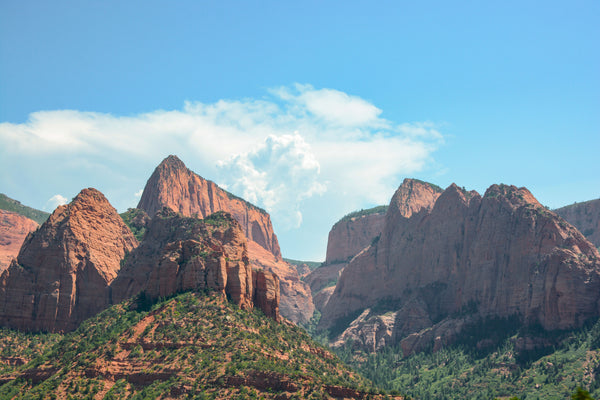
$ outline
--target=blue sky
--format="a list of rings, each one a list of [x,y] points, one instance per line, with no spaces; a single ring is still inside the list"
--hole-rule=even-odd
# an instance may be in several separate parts
[[[127,1],[5,1],[0,2],[0,191],[28,205],[50,211],[62,200],[74,197],[83,187],[98,187],[119,211],[135,205],[140,191],[155,166],[169,154],[177,154],[193,171],[270,210],[285,257],[323,260],[327,235],[332,224],[347,212],[388,202],[403,177],[416,177],[446,187],[452,182],[483,193],[489,185],[500,182],[528,187],[541,202],[553,208],[599,197],[600,101],[600,3],[596,1],[475,1],[369,2]]]

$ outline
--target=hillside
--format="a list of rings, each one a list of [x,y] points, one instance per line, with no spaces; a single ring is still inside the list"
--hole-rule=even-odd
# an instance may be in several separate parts
[[[17,213],[35,221],[40,225],[47,220],[50,215],[49,213],[42,211],[26,206],[22,205],[20,202],[9,197],[4,194],[0,193],[0,209]]]
[[[586,388],[596,400],[600,397],[600,322],[577,331],[561,332],[558,336],[562,338],[561,344],[553,348],[535,351],[525,351],[519,348],[525,343],[518,336],[524,332],[504,321],[498,320],[486,330],[481,326],[464,336],[460,343],[435,351],[430,350],[403,358],[401,346],[392,346],[381,349],[378,353],[367,354],[348,346],[338,351],[342,359],[386,390],[400,389],[409,396],[419,399],[508,399],[514,396],[524,400],[561,400],[571,398],[577,387]],[[495,336],[499,334],[505,337],[499,345],[489,348],[479,348],[476,343],[483,337]],[[556,339],[549,335],[546,339]]]
[[[246,312],[217,295],[194,292],[188,292],[150,306],[142,297],[114,306],[82,324],[79,329],[67,335],[37,358],[12,372],[3,374],[2,379],[6,383],[0,387],[0,398],[106,398],[114,399],[137,398],[207,398],[211,399],[252,398],[278,399],[361,398],[371,389],[370,383],[343,365],[339,359],[312,341],[303,330],[290,324],[283,324],[266,317],[260,311]]]

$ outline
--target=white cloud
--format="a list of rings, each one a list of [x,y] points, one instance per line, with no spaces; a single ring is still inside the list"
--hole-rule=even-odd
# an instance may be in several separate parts
[[[143,189],[141,189],[134,194],[134,195],[136,198],[140,198],[141,197],[143,193]]]
[[[52,211],[59,206],[67,204],[69,202],[67,198],[59,194],[56,194],[46,201],[46,210],[48,210]]]
[[[156,165],[168,154],[176,154],[195,172],[226,186],[233,192],[271,212],[276,229],[293,228],[308,220],[305,205],[312,204],[311,213],[323,213],[323,218],[317,218],[321,230],[328,230],[330,222],[353,209],[387,202],[402,179],[433,165],[432,155],[445,139],[434,123],[392,121],[382,117],[383,111],[367,100],[333,89],[316,89],[309,85],[296,85],[271,90],[262,99],[221,100],[214,103],[186,102],[181,110],[161,110],[129,116],[67,110],[34,112],[24,124],[0,123],[0,186],[18,196],[25,181],[39,194],[38,207],[42,207],[45,199],[56,193],[77,193],[84,187],[95,187],[104,192],[115,207],[122,210],[135,205],[131,194],[132,188],[142,187]],[[36,202],[22,196],[34,207]]]
[[[298,228],[302,222],[302,214],[299,208],[302,201],[315,195],[324,193],[326,189],[325,185],[319,181],[320,166],[309,146],[299,134],[292,135],[268,136],[264,142],[250,151],[236,155],[225,161],[220,161],[221,177],[229,189],[251,202],[267,209],[271,212],[273,219],[278,220],[281,226],[285,228]]]

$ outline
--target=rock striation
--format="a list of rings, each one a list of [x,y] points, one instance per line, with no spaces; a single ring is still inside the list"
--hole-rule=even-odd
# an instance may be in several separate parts
[[[108,285],[114,280],[120,269],[120,263],[124,256],[136,247],[138,242],[112,206],[98,190],[89,188],[82,190],[69,205],[58,207],[45,223],[36,231],[27,236],[16,259],[0,277],[0,325],[28,331],[47,331],[58,332],[72,330],[85,319],[94,315],[108,305],[107,296]]]
[[[401,186],[391,201],[380,238],[353,259],[343,272],[331,297],[323,309],[320,328],[363,343],[370,351],[384,345],[399,343],[410,352],[432,344],[444,345],[456,336],[465,320],[518,317],[526,325],[540,325],[548,331],[580,327],[584,322],[600,315],[600,253],[576,228],[542,206],[527,189],[504,185],[492,185],[483,197],[474,191],[468,192],[453,184],[440,195],[432,208],[410,209],[401,200],[408,192]]]
[[[358,254],[379,238],[384,226],[388,209],[387,205],[351,213],[344,217],[334,225],[329,233],[327,248],[326,260],[324,264],[309,274],[305,280],[310,286],[316,308],[321,311],[327,303],[334,290],[339,277],[350,261]],[[397,190],[392,200],[394,214],[398,212],[408,219],[412,214],[423,209],[430,210],[441,193],[442,189],[434,185],[419,180],[406,178]]]
[[[0,273],[7,269],[14,258],[16,258],[23,243],[26,237],[30,232],[34,231],[39,227],[38,223],[28,218],[14,212],[0,210]]]
[[[259,269],[263,269],[278,276],[281,284],[281,314],[295,323],[307,323],[315,312],[309,287],[301,281],[297,271],[293,266],[283,260],[277,238],[273,231],[269,213],[227,192],[211,181],[206,180],[189,170],[181,160],[172,154],[162,161],[155,170],[147,183],[137,208],[144,210],[151,217],[166,207],[187,217],[203,218],[218,211],[228,212],[236,219],[248,239],[247,248],[250,264]]]
[[[267,315],[277,320],[279,319],[279,284],[277,276],[265,271],[253,271],[247,256],[246,237],[236,220],[229,213],[219,212],[211,215],[202,220],[196,218],[184,217],[165,207],[150,221],[142,244],[128,255],[118,276],[110,286],[110,303],[116,303],[140,294],[144,299],[153,300],[189,290],[206,290],[218,292],[229,298],[242,309],[252,309],[255,305]]]
[[[592,243],[598,248],[600,248],[600,199],[596,199],[580,203],[577,203],[554,210],[554,212],[563,218],[578,229]]]

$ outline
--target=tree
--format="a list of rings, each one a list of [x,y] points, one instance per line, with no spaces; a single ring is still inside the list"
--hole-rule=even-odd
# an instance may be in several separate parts
[[[591,396],[588,391],[585,390],[580,387],[578,387],[576,391],[571,397],[572,400],[594,400]]]

